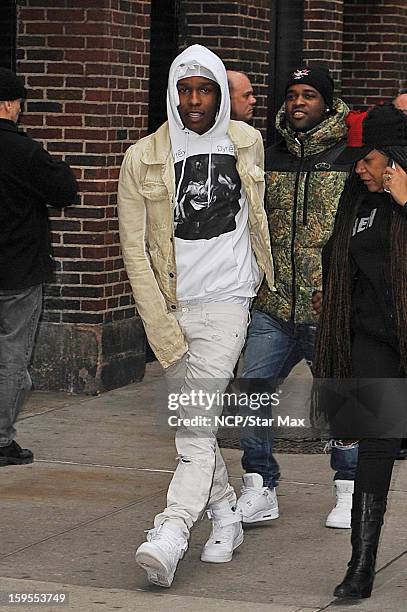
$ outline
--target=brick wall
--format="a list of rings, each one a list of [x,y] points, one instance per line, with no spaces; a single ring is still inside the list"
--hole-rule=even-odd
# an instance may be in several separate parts
[[[267,82],[269,66],[269,45],[271,9],[269,0],[250,0],[243,2],[226,2],[219,0],[204,3],[200,0],[182,0],[179,28],[179,41],[180,49],[194,43],[203,44],[219,55],[224,62],[227,68],[243,70],[247,72],[254,86],[257,102],[256,117],[253,125],[265,135],[267,111]]]
[[[391,99],[396,93],[407,73],[407,0],[385,0],[360,2],[356,0],[344,0],[344,32],[343,77],[342,85],[348,102],[358,108],[365,108],[382,100]]]
[[[122,374],[126,359],[130,368],[135,368],[142,358],[141,332],[137,332],[138,352],[124,342],[126,337],[136,339],[128,330],[134,326],[134,308],[120,253],[116,204],[117,181],[123,154],[129,144],[146,134],[148,110],[149,20],[150,2],[145,0],[25,0],[19,2],[17,73],[24,75],[30,93],[23,125],[33,137],[42,141],[51,153],[66,160],[75,170],[81,190],[81,204],[52,214],[53,249],[59,265],[55,283],[47,287],[38,349],[36,374],[39,386],[45,386],[51,370],[57,368],[59,384],[63,387],[91,390],[110,387],[112,353],[117,354]],[[53,363],[49,363],[42,349],[52,341]],[[63,357],[60,371],[56,356]],[[74,358],[79,362],[74,365],[68,362]],[[109,344],[103,337],[109,332]]]
[[[336,83],[336,90],[351,107],[364,109],[382,100],[391,99],[406,78],[407,54],[407,0],[362,0],[304,0],[304,61],[325,63],[333,73]]]
[[[304,5],[304,46],[303,51],[304,63],[317,63],[326,65],[330,70],[335,81],[337,94],[340,94],[342,61],[343,17],[343,0],[305,0]]]
[[[116,209],[117,178],[124,150],[147,132],[150,52],[150,0],[16,0],[18,9],[17,72],[24,76],[30,93],[23,126],[53,154],[66,160],[74,167],[81,188],[81,204],[52,215],[52,230],[58,269],[55,282],[47,287],[44,310],[33,370],[37,387],[61,388],[94,392],[123,384],[142,375],[144,366],[144,336],[141,323],[135,312],[120,253]],[[394,94],[405,74],[407,59],[407,0],[295,0],[298,11],[304,7],[303,60],[328,64],[337,82],[337,92],[353,105],[363,107]],[[246,70],[254,84],[258,101],[255,126],[266,134],[268,78],[283,59],[275,56],[270,67],[271,49],[280,49],[269,37],[275,22],[280,18],[282,28],[290,29],[282,17],[283,0],[208,1],[177,0],[173,36],[178,28],[178,49],[193,43],[202,43],[218,53],[228,67]],[[284,30],[278,29],[278,37],[284,36]]]

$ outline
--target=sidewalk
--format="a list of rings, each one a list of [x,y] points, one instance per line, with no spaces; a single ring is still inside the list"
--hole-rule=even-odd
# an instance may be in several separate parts
[[[211,612],[311,612],[326,610],[342,612],[350,607],[333,603],[332,590],[342,577],[350,555],[349,530],[327,530],[323,523],[334,502],[328,456],[278,454],[283,476],[278,492],[281,514],[278,520],[245,530],[245,540],[230,563],[219,565],[203,563],[199,559],[202,546],[209,533],[210,522],[205,518],[193,531],[189,551],[179,566],[172,589],[148,586],[143,572],[134,562],[134,550],[145,538],[144,530],[151,528],[153,515],[164,506],[166,490],[175,464],[175,453],[171,433],[156,429],[153,393],[162,375],[158,363],[148,365],[145,381],[95,397],[36,392],[29,401],[18,425],[18,442],[34,451],[34,465],[0,468],[2,512],[0,560],[0,610],[96,611]],[[378,573],[372,598],[352,606],[352,611],[377,612],[405,612],[407,608],[407,461],[397,461],[378,560]],[[69,593],[69,605],[3,605],[5,592],[56,593]],[[224,453],[233,486],[240,488],[240,450],[225,449]]]

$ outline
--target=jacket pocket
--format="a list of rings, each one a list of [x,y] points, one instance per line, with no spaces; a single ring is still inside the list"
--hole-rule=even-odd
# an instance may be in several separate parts
[[[166,188],[164,184],[154,183],[145,183],[142,188],[142,194],[145,199],[153,201],[168,200],[168,193]]]
[[[143,185],[142,194],[145,200],[147,217],[147,229],[148,233],[157,229],[166,227],[172,220],[169,208],[169,197],[165,185],[161,184],[146,184]]]

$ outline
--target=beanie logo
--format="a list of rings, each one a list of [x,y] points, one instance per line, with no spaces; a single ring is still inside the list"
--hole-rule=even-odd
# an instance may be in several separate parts
[[[298,69],[293,72],[293,78],[296,79],[300,79],[304,77],[309,75],[310,71],[309,69]]]

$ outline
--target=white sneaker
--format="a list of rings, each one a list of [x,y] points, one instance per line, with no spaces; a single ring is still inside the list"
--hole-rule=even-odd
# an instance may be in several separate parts
[[[164,587],[170,587],[172,583],[179,560],[183,557],[188,547],[188,542],[186,537],[179,526],[169,519],[156,528],[149,530],[147,534],[147,542],[140,545],[135,554],[136,562],[146,571],[149,582]]]
[[[351,520],[352,498],[354,487],[354,481],[348,480],[335,480],[336,498],[336,505],[329,514],[326,520],[326,527],[334,528],[347,529],[351,528]]]
[[[279,517],[279,511],[277,497],[275,488],[271,489],[263,486],[263,479],[261,475],[256,473],[247,473],[243,475],[243,486],[241,490],[241,495],[237,502],[237,506],[242,516],[243,523],[253,523],[263,521],[272,520]]]
[[[242,544],[244,538],[240,514],[236,509],[232,509],[229,501],[227,500],[211,505],[209,510],[212,520],[212,529],[211,534],[203,549],[201,556],[201,560],[205,562],[219,563],[223,563],[231,561],[235,549]]]

